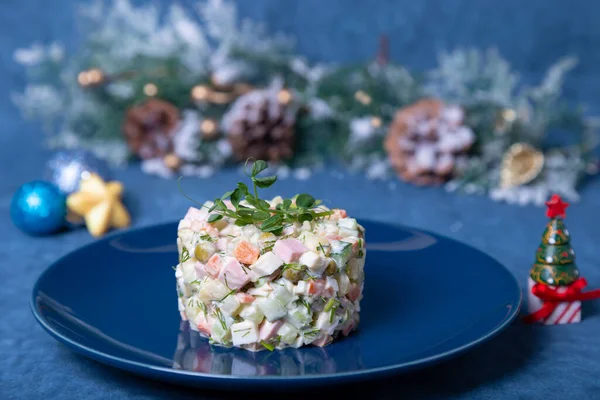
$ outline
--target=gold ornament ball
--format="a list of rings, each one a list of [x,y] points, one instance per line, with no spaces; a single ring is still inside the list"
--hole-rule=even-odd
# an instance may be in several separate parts
[[[359,102],[364,105],[369,105],[372,101],[372,97],[362,90],[358,90],[355,94],[354,96],[355,100]]]
[[[177,155],[173,153],[168,153],[170,154],[165,155],[163,159],[164,165],[168,168],[172,170],[177,170],[181,167],[183,162],[182,161]]]
[[[157,95],[158,91],[158,89],[156,85],[152,83],[148,83],[144,86],[143,90],[145,95],[151,97]]]
[[[515,110],[513,109],[506,109],[502,111],[502,117],[506,122],[511,123],[515,121],[517,117],[517,114]]]
[[[278,101],[282,104],[289,104],[292,99],[292,95],[290,91],[286,89],[283,89],[278,92],[277,97]]]
[[[80,86],[84,87],[90,87],[98,85],[104,82],[105,76],[102,70],[98,68],[91,68],[93,69],[86,70],[79,73],[77,79]]]
[[[376,128],[380,128],[382,126],[382,122],[381,118],[377,117],[372,117],[371,121],[371,125]]]
[[[194,100],[202,101],[207,99],[209,95],[209,90],[206,86],[202,85],[197,85],[192,88],[191,95]]]
[[[200,130],[204,139],[209,140],[216,138],[216,137],[218,133],[218,127],[217,122],[211,119],[206,119],[201,122],[200,126]]]

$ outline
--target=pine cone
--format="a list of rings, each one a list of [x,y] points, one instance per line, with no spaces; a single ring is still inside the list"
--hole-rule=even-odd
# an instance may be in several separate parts
[[[424,99],[398,111],[390,127],[385,142],[385,147],[391,164],[401,179],[419,185],[431,185],[440,184],[452,176],[457,159],[466,153],[473,144],[475,137],[471,129],[463,125],[464,111],[459,106],[447,105],[436,99]]]
[[[237,99],[230,111],[223,117],[223,129],[227,134],[234,156],[239,160],[244,160],[250,158],[260,159],[275,162],[291,158],[294,154],[296,112],[290,104],[288,97],[282,96],[280,90],[275,90],[271,88],[266,90],[255,90]]]
[[[164,156],[172,151],[173,145],[172,141],[179,121],[179,112],[177,108],[168,102],[156,99],[150,99],[142,104],[128,109],[122,129],[129,147],[133,153],[143,159],[147,159]]]

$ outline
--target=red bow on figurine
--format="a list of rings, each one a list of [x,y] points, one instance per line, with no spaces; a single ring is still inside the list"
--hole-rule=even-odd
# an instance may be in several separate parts
[[[552,313],[561,302],[582,301],[600,298],[600,289],[593,290],[586,292],[581,292],[587,285],[585,278],[579,278],[574,282],[563,292],[559,293],[557,288],[551,287],[544,284],[537,283],[532,288],[532,293],[544,302],[542,308],[535,312],[524,317],[523,321],[527,323],[533,323],[543,320],[552,314]]]

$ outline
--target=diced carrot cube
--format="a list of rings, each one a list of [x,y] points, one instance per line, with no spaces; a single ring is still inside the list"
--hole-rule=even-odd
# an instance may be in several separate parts
[[[247,241],[240,241],[235,248],[234,253],[235,258],[241,263],[249,265],[254,263],[259,258],[260,254],[260,250],[254,245]]]

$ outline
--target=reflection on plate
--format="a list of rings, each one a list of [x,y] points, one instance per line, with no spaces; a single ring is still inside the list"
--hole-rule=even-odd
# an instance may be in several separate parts
[[[181,322],[176,351],[173,358],[173,368],[178,369],[209,374],[244,376],[297,376],[308,375],[333,374],[342,370],[355,370],[363,368],[361,353],[357,347],[358,342],[352,341],[344,357],[332,356],[329,351],[329,347],[305,347],[298,349],[290,348],[283,350],[256,352],[246,351],[242,349],[226,348],[218,346],[211,346],[208,340],[200,336],[196,331],[189,329],[189,323]]]

